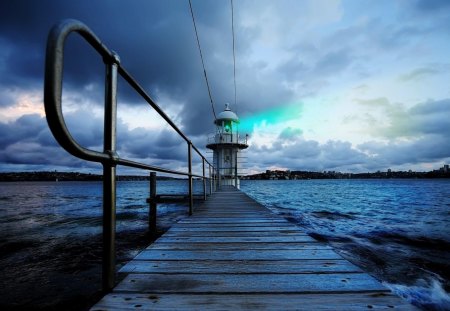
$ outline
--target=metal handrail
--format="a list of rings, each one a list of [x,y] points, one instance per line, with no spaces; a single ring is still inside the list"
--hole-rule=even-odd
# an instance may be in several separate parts
[[[199,150],[152,99],[120,63],[120,59],[115,52],[107,48],[95,34],[82,22],[72,19],[66,19],[57,24],[50,30],[47,41],[44,88],[44,103],[47,121],[52,134],[61,146],[72,155],[85,160],[101,163],[103,167],[103,289],[108,292],[115,284],[115,219],[116,197],[116,166],[120,165],[152,171],[188,176],[189,186],[189,215],[193,213],[193,177],[203,178],[204,197],[206,198],[206,179],[209,179],[211,184],[216,175],[216,169]],[[71,135],[66,125],[62,110],[62,86],[64,55],[64,47],[67,37],[73,32],[78,33],[101,55],[106,66],[105,83],[104,152],[96,151],[83,147]],[[122,76],[127,83],[186,141],[188,148],[188,172],[178,171],[120,158],[116,151],[117,92],[117,79],[118,75]],[[192,174],[192,148],[201,158],[203,175]],[[209,178],[205,174],[205,163],[209,164]]]
[[[64,121],[62,110],[62,82],[64,51],[65,42],[68,36],[72,32],[76,32],[82,36],[103,58],[106,65],[111,63],[116,65],[119,73],[146,101],[187,143],[191,143],[189,139],[174,123],[133,78],[121,64],[118,55],[114,52],[108,49],[100,40],[86,25],[79,21],[71,19],[67,19],[56,25],[52,28],[48,36],[46,57],[44,91],[44,98],[45,110],[49,126],[54,136],[60,145],[67,151],[73,155],[82,159],[95,162],[101,162],[110,161],[120,165],[131,167],[157,171],[174,174],[187,176],[190,174],[182,172],[149,165],[119,158],[117,154],[94,151],[83,147],[76,142],[71,135]],[[198,154],[203,159],[210,165],[213,166],[201,153],[198,148],[193,145],[192,147]],[[196,177],[203,177],[200,175],[192,175]]]

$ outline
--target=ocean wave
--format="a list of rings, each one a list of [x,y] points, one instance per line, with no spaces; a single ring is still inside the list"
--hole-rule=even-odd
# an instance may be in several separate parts
[[[373,243],[379,245],[393,242],[404,245],[427,249],[440,250],[445,251],[450,249],[450,241],[438,238],[427,237],[419,235],[420,236],[414,236],[410,234],[405,234],[401,232],[397,231],[372,231],[365,233],[356,233],[355,236],[360,237],[366,238]]]
[[[323,242],[338,242],[340,243],[353,242],[353,241],[350,237],[334,235],[327,235],[317,232],[311,231],[307,231],[308,235],[309,235],[315,239],[320,241]]]
[[[355,216],[349,214],[333,211],[335,212],[323,210],[321,211],[314,211],[310,213],[312,215],[317,218],[325,218],[330,220],[349,219],[355,219]]]
[[[446,292],[440,280],[433,278],[426,279],[418,279],[415,285],[410,286],[385,282],[382,283],[394,292],[411,303],[427,310],[438,311],[446,311],[450,310],[450,294]]]

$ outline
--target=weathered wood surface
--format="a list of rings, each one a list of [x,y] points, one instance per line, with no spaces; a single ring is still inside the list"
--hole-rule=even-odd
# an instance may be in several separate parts
[[[91,310],[259,310],[354,310],[383,309],[416,310],[416,308],[394,295],[378,281],[339,255],[329,246],[310,237],[299,227],[274,214],[241,192],[229,188],[214,194],[205,202],[195,209],[194,215],[179,222],[154,243],[144,250],[119,271],[126,275],[122,282],[99,302]]]

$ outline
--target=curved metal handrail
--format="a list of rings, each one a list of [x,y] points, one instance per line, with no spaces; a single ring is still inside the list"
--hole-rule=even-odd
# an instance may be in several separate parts
[[[132,77],[120,63],[120,59],[116,53],[106,47],[96,35],[82,22],[71,19],[60,22],[52,28],[48,36],[46,56],[44,88],[44,103],[47,121],[52,133],[60,145],[71,154],[84,160],[102,163],[103,167],[103,287],[106,292],[114,286],[115,264],[115,217],[116,195],[116,166],[120,165],[153,171],[188,176],[189,184],[189,215],[193,210],[193,177],[203,178],[203,188],[204,196],[206,200],[206,182],[208,178],[205,172],[205,163],[209,164],[210,194],[212,190],[212,178],[216,169],[191,142],[188,138],[175,124]],[[62,93],[64,53],[64,48],[67,37],[74,32],[80,34],[102,57],[106,66],[104,136],[104,151],[100,152],[83,147],[73,138],[67,127],[62,110]],[[117,77],[119,73],[128,83],[187,143],[188,165],[188,171],[184,172],[168,169],[120,158],[116,152]],[[192,148],[201,158],[203,175],[192,174]]]
[[[75,156],[85,160],[97,162],[109,161],[111,156],[104,153],[91,150],[83,147],[77,143],[70,133],[65,123],[62,108],[62,82],[63,72],[64,46],[67,38],[70,33],[75,32],[79,33],[88,42],[105,58],[115,59],[114,55],[87,26],[80,22],[75,20],[70,19],[63,21],[52,28],[48,36],[45,69],[44,92],[44,103],[47,120],[50,129],[58,143],[67,151]]]
[[[119,73],[146,101],[187,143],[192,145],[192,147],[203,160],[211,166],[213,166],[201,153],[198,148],[193,145],[189,139],[162,110],[133,78],[121,64],[118,55],[106,47],[96,35],[82,22],[72,19],[67,19],[56,25],[51,30],[48,37],[45,70],[44,93],[44,102],[45,110],[49,127],[52,133],[58,142],[66,151],[79,158],[90,161],[97,162],[112,162],[116,164],[149,170],[153,170],[173,174],[198,177],[204,177],[200,175],[196,175],[149,165],[125,159],[120,159],[116,153],[100,152],[88,149],[82,146],[73,138],[68,129],[65,122],[62,110],[62,86],[64,51],[64,46],[67,38],[70,33],[75,32],[81,35],[102,57],[105,63],[112,63],[117,65]]]

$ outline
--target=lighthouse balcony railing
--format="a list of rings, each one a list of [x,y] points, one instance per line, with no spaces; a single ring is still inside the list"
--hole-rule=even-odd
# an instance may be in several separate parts
[[[209,180],[209,192],[212,192],[213,178],[217,175],[217,171],[214,167],[191,141],[175,124],[126,70],[120,62],[118,55],[104,45],[96,35],[84,24],[76,20],[64,20],[52,28],[48,36],[46,56],[44,90],[44,102],[47,121],[50,129],[57,142],[68,152],[76,157],[89,161],[103,164],[103,262],[102,281],[104,290],[108,291],[115,285],[115,252],[116,166],[120,165],[150,171],[186,176],[188,181],[189,214],[193,213],[193,177],[203,179],[203,188],[204,196],[206,200],[206,181]],[[105,77],[105,100],[103,150],[102,152],[89,149],[81,145],[74,139],[66,125],[62,108],[63,74],[64,54],[66,39],[71,32],[81,35],[102,58],[106,68]],[[187,164],[187,171],[180,171],[138,162],[120,157],[116,150],[117,98],[117,84],[119,75],[131,86],[168,125],[186,142]],[[194,174],[192,170],[192,151],[196,152],[201,159],[202,174]]]
[[[216,133],[208,136],[208,144],[228,144],[226,143],[233,144],[243,144],[247,145],[247,141],[248,137],[247,135],[243,137],[238,134],[239,133]]]

